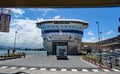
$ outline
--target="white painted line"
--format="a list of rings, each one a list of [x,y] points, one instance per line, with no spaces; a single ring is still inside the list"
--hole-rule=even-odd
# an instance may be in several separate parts
[[[2,66],[4,67],[0,67],[3,69],[7,68],[9,66]]]
[[[50,71],[56,71],[56,69],[50,69]]]
[[[20,67],[22,68],[18,68],[23,70],[27,68],[25,67]]]
[[[106,69],[102,69],[106,72],[110,72],[110,70]]]
[[[16,69],[18,67],[12,67],[9,69]]]
[[[45,71],[47,69],[45,68],[40,68],[40,70]]]
[[[111,69],[116,72],[120,72],[120,70],[116,69]]]
[[[28,70],[35,70],[37,68],[31,68]]]
[[[71,69],[72,72],[77,72],[79,70],[75,69]]]
[[[67,69],[61,69],[61,71],[67,71]]]
[[[95,72],[99,72],[99,70],[95,69],[91,69]]]
[[[86,69],[82,69],[83,72],[90,72]]]

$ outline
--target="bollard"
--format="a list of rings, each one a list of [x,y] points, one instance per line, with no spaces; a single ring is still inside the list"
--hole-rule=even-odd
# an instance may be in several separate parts
[[[112,68],[112,56],[109,57],[110,61],[110,68]]]

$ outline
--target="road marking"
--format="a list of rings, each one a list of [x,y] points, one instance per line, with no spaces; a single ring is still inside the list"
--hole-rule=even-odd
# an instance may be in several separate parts
[[[31,68],[28,70],[35,70],[37,68]]]
[[[71,69],[72,72],[77,72],[79,70],[75,69]]]
[[[110,70],[106,69],[101,69],[104,70],[106,72],[110,72]]]
[[[23,70],[27,68],[25,67],[20,67],[22,68],[18,68]]]
[[[47,69],[45,68],[40,68],[40,70],[45,71]]]
[[[56,71],[56,69],[50,69],[50,71]]]
[[[9,69],[16,69],[18,67],[12,67]]]
[[[67,71],[67,69],[61,69],[61,71]]]
[[[99,70],[95,69],[91,69],[95,72],[99,72]]]
[[[90,72],[86,69],[82,69],[83,72]]]
[[[120,70],[116,69],[111,69],[116,72],[120,72]]]
[[[120,70],[118,69],[110,69],[112,70],[106,69],[100,69],[102,70],[96,69],[92,69],[93,72],[99,72],[103,70],[105,72],[111,72],[113,70],[115,72],[120,72]],[[22,70],[27,69],[27,67],[19,67],[21,68],[17,67],[13,66],[14,67],[2,66],[0,68],[5,69],[5,68],[14,69],[18,68]],[[73,72],[77,72],[78,70],[79,69],[74,69],[74,68],[70,70]],[[85,69],[80,69],[84,72],[89,72],[89,70],[84,68]],[[32,67],[30,68],[28,69],[30,70],[36,70],[38,68]],[[57,71],[57,69],[55,68],[52,68],[48,70],[52,71]],[[47,68],[40,68],[41,71],[43,71],[47,70]],[[59,71],[66,71],[68,70],[64,68]]]
[[[9,66],[2,66],[4,67],[0,67],[3,69],[7,68]]]

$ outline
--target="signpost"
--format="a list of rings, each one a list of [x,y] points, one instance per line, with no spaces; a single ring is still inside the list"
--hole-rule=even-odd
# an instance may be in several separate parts
[[[11,11],[9,9],[5,9],[1,8],[0,11],[0,32],[9,32],[10,23],[11,17]]]

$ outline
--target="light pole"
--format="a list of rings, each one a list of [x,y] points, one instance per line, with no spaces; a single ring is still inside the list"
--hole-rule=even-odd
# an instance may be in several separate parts
[[[98,38],[99,42],[98,40],[99,50],[99,58],[100,66],[101,68],[102,60],[102,53],[101,55],[102,52],[100,46],[100,33],[103,33],[101,32],[100,31],[99,24],[100,23],[96,21],[96,22],[98,29]]]
[[[100,31],[99,24],[96,20],[96,22],[98,29],[98,39],[100,43]]]
[[[15,37],[14,44],[13,55],[15,53],[16,47],[16,41],[17,31],[15,31]]]
[[[100,33],[101,37],[100,39],[102,42],[102,30]]]

